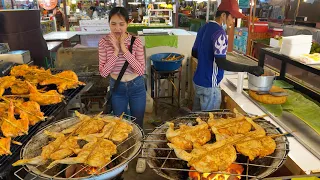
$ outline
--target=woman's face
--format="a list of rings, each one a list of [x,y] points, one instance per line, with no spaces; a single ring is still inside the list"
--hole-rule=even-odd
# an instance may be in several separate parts
[[[112,33],[114,33],[117,38],[120,38],[121,35],[127,32],[128,23],[126,22],[125,18],[120,15],[116,14],[117,15],[113,15],[110,20],[110,29]]]

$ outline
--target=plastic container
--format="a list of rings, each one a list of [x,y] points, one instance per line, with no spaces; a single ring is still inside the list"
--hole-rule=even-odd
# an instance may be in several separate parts
[[[281,36],[282,36],[283,32],[283,29],[275,28],[273,28],[272,31],[272,37]]]
[[[282,37],[282,43],[283,45],[287,44],[291,45],[298,44],[298,45],[303,44],[307,44],[312,43],[312,35],[294,35],[296,36],[292,36]]]
[[[151,54],[150,58],[153,64],[155,69],[159,71],[173,71],[178,69],[181,65],[182,61],[184,58],[185,57],[180,54],[176,53],[160,53],[152,55]],[[162,59],[164,59],[168,57],[169,56],[176,56],[174,57],[183,56],[179,59],[174,61],[166,61]]]
[[[285,44],[283,43],[281,47],[280,52],[281,53],[287,56],[294,57],[301,56],[299,55],[306,54],[310,54],[310,50],[311,50],[312,43],[302,44]]]
[[[269,28],[268,30],[268,22],[255,22],[254,25],[254,32],[261,33],[263,33],[268,32]]]

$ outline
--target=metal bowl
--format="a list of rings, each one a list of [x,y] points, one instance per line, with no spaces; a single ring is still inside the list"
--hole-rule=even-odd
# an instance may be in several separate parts
[[[265,70],[265,74],[259,77],[252,74],[248,73],[248,86],[250,90],[257,91],[269,91],[271,88],[272,87],[275,76],[275,75],[276,74],[269,70]]]

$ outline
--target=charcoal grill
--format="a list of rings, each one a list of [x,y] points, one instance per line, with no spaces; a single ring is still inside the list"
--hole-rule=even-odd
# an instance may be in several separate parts
[[[167,146],[167,140],[165,134],[168,128],[166,124],[163,124],[153,130],[152,133],[148,133],[144,141],[142,153],[143,158],[146,158],[149,166],[159,175],[167,179],[173,180],[180,179],[188,179],[188,173],[197,170],[192,170],[187,166],[187,162],[177,158],[173,150]],[[275,139],[277,145],[274,153],[263,158],[256,158],[255,160],[251,161],[246,157],[238,153],[235,164],[243,165],[244,169],[240,179],[261,179],[268,176],[282,166],[287,158],[289,150],[289,143],[286,136],[280,136]],[[196,118],[200,116],[202,120],[207,121],[209,117],[208,112],[203,112],[199,113],[193,113],[184,117],[180,117],[171,121],[177,126],[180,124],[197,125]],[[271,135],[281,134],[281,131],[268,121],[264,119],[256,119],[255,122],[264,128],[268,136]],[[216,118],[235,117],[234,113],[227,110],[220,110],[213,113]],[[227,174],[224,172],[211,172],[217,174]],[[214,135],[210,142],[210,143],[215,142]],[[233,175],[238,176],[237,174],[228,174]]]
[[[68,178],[64,178],[64,173],[66,169],[70,167],[70,164],[66,167],[62,165],[57,165],[50,169],[46,169],[49,163],[42,165],[27,165],[22,167],[14,173],[19,179],[23,179],[19,174],[20,171],[25,170],[33,176],[32,180],[35,179],[56,179],[60,180],[73,179],[102,179],[104,180],[113,178],[120,174],[132,159],[134,159],[140,152],[142,145],[143,130],[134,122],[135,118],[131,116],[125,115],[123,119],[133,126],[133,130],[127,139],[117,145],[117,154],[112,157],[111,162],[105,165],[106,168],[111,163],[113,163],[113,167],[109,167],[106,171],[98,175],[94,174],[79,178],[75,178],[76,175],[80,173],[80,171],[88,167],[86,166],[82,166],[84,167],[72,176]],[[32,138],[22,149],[20,155],[21,159],[24,158],[32,158],[40,155],[42,147],[48,144],[50,140],[50,138],[44,134],[44,130],[55,132],[59,132],[79,122],[79,118],[75,117],[70,117],[59,121],[49,125],[45,127],[36,134]]]

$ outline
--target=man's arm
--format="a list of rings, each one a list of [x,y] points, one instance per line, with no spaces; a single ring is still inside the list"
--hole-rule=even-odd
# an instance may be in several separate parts
[[[228,46],[227,36],[226,36],[225,32],[221,31],[223,32],[217,32],[213,37],[213,43],[215,62],[219,68],[223,69],[224,70],[236,72],[248,72],[257,76],[259,76],[263,74],[264,72],[263,68],[258,66],[249,66],[236,63],[229,61],[226,58],[226,54]]]

